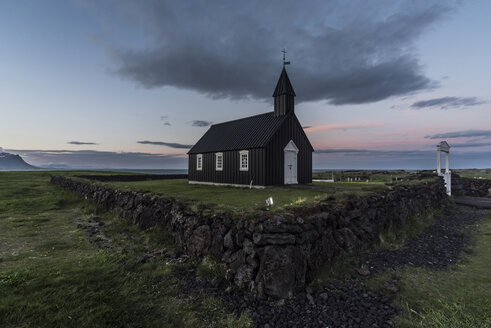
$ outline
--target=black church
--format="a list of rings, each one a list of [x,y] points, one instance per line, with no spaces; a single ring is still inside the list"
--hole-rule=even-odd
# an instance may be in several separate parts
[[[303,184],[312,182],[312,154],[314,150],[294,112],[294,97],[296,96],[284,66],[273,94],[274,100],[274,111],[258,115],[213,125],[189,151],[189,183],[195,183],[225,185],[247,185],[255,187],[289,184]]]

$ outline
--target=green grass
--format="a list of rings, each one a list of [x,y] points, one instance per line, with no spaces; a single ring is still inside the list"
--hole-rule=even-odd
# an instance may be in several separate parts
[[[0,327],[250,327],[252,323],[247,313],[237,319],[226,311],[220,301],[207,294],[183,295],[172,272],[175,265],[160,259],[151,260],[142,265],[138,260],[144,252],[173,248],[170,238],[159,230],[143,231],[95,205],[50,184],[51,172],[0,172]],[[105,250],[90,242],[87,232],[77,228],[77,224],[95,225],[94,216],[98,216],[105,222],[97,236],[108,240],[113,248]]]
[[[462,177],[469,178],[474,178],[491,179],[491,169],[487,168],[489,169],[461,169],[451,170],[456,173]]]
[[[417,214],[409,220],[403,222],[401,226],[397,227],[391,226],[385,231],[379,234],[379,243],[376,247],[385,248],[399,248],[403,247],[406,241],[414,237],[423,231],[443,216],[443,210],[435,210],[430,213],[425,215]]]
[[[196,274],[201,277],[206,279],[211,280],[215,278],[225,278],[225,269],[222,264],[221,264],[216,260],[210,257],[211,256],[207,256],[203,258],[203,259],[197,267],[196,270]]]
[[[313,172],[313,179],[331,179],[334,175],[335,181],[345,181],[349,178],[355,179],[358,178],[362,181],[378,182],[387,183],[391,182],[391,178],[396,179],[394,178],[406,180],[412,174],[403,170],[354,170],[340,171],[331,171],[327,170],[322,172]]]
[[[491,276],[489,272],[491,260],[491,211],[480,224],[474,236],[474,245],[468,250],[468,254],[463,254],[460,262],[442,270],[436,270],[414,267],[404,267],[394,271],[390,270],[378,275],[363,280],[366,286],[381,293],[389,293],[395,298],[395,302],[402,311],[400,315],[396,317],[396,327],[405,328],[421,328],[425,327],[446,328],[482,328],[491,327]],[[353,254],[349,256],[338,257],[317,270],[312,277],[312,286],[321,287],[326,282],[336,283],[344,281],[355,269],[363,265],[359,260],[361,254]],[[420,232],[441,215],[436,212],[421,220],[415,221],[398,229],[393,229],[383,234],[380,247],[398,248],[404,243],[396,238],[404,240],[411,237]],[[382,287],[384,282],[398,280],[399,291],[395,293],[388,291]]]
[[[491,213],[489,213],[482,223],[476,236],[476,243],[472,250],[471,255],[465,255],[462,263],[454,265],[445,270],[440,271],[418,268],[405,268],[399,271],[401,291],[397,296],[397,302],[403,309],[402,315],[397,318],[398,327],[411,328],[421,327],[476,328],[491,327],[491,277],[490,273],[491,253]]]
[[[476,328],[491,327],[491,277],[489,273],[489,265],[491,261],[491,212],[486,217],[480,225],[479,230],[474,237],[474,244],[467,254],[463,254],[460,262],[442,270],[435,270],[417,267],[404,267],[394,271],[389,271],[371,278],[364,283],[376,291],[387,292],[382,286],[384,282],[397,279],[400,290],[394,294],[396,304],[402,309],[402,313],[396,318],[396,326],[403,328],[420,328],[427,327],[450,328]]]
[[[224,186],[215,186],[188,184],[187,179],[175,179],[171,180],[160,180],[129,182],[110,182],[102,184],[121,190],[130,190],[156,194],[165,197],[170,197],[178,199],[195,208],[205,205],[217,212],[251,213],[261,210],[265,210],[267,206],[265,200],[269,197],[273,198],[274,204],[270,209],[274,211],[280,211],[301,206],[309,206],[328,197],[342,198],[347,194],[362,194],[382,190],[386,187],[380,183],[346,183],[342,182],[332,183],[316,182],[311,186],[281,186],[262,189],[254,189]]]

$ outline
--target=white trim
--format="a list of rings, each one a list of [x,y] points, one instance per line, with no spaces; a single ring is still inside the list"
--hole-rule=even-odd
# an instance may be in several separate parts
[[[248,171],[249,167],[249,151],[247,150],[241,150],[243,151],[239,151],[239,167],[240,171]],[[246,167],[243,167],[242,159],[243,155],[246,155]]]
[[[244,188],[249,188],[264,189],[267,187],[265,186],[257,185],[241,184],[222,183],[206,182],[198,181],[194,181],[188,180],[188,183],[191,184],[211,185],[216,186],[228,186]]]
[[[299,152],[299,149],[298,148],[293,141],[294,140],[290,140],[290,142],[285,146],[284,151],[293,151],[297,153]]]
[[[223,153],[219,152],[217,153],[215,153],[215,165],[216,171],[223,171],[223,165],[224,167],[223,158]],[[218,160],[219,156],[221,159],[221,165],[219,168],[218,164]]]
[[[202,171],[203,167],[203,155],[201,154],[197,154],[196,161],[196,170],[198,171]]]

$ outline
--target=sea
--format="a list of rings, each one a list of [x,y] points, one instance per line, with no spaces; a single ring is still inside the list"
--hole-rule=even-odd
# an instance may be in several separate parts
[[[13,170],[7,169],[0,169],[0,171],[81,171],[88,172],[92,171],[96,172],[119,173],[117,172],[134,173],[139,173],[159,175],[188,174],[188,169],[126,169],[104,168],[93,169],[81,168],[38,168],[36,169],[17,169]]]

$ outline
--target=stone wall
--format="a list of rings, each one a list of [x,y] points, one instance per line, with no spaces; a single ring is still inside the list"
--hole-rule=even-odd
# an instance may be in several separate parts
[[[116,174],[106,175],[108,174],[101,175],[97,175],[91,174],[93,175],[77,175],[76,177],[97,181],[106,182],[114,181],[121,182],[143,181],[154,180],[180,179],[187,179],[189,175],[185,174],[125,174]]]
[[[457,196],[491,197],[491,179],[481,179],[463,178],[456,174],[452,172],[452,195]]]
[[[215,215],[204,215],[200,212],[192,212],[177,200],[146,196],[133,192],[124,192],[63,177],[52,177],[52,183],[73,191],[110,209],[119,211],[121,216],[144,228],[153,227],[161,227],[173,235],[176,242],[187,254],[198,257],[210,255],[222,261],[227,269],[227,277],[237,285],[259,295],[286,298],[305,288],[307,273],[335,256],[352,252],[358,249],[365,249],[377,241],[379,233],[391,226],[398,226],[418,214],[427,212],[446,205],[448,201],[442,182],[438,180],[432,183],[398,186],[381,194],[363,197],[354,197],[342,205],[326,200],[314,208],[280,216],[267,212],[254,218],[230,217]]]

